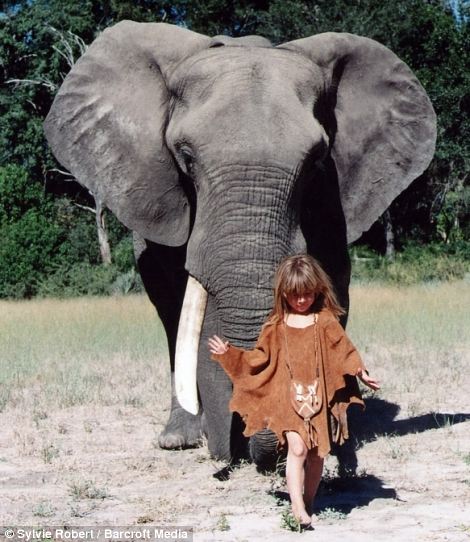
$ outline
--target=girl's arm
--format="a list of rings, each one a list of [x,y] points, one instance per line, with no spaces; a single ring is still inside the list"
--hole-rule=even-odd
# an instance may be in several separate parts
[[[208,340],[209,349],[212,355],[212,359],[220,363],[231,379],[231,381],[248,376],[259,374],[269,363],[270,338],[271,332],[263,329],[253,350],[245,350],[235,347],[228,342],[215,335]]]
[[[375,391],[380,389],[380,385],[379,381],[369,376],[368,371],[365,369],[359,368],[356,375],[364,384]]]

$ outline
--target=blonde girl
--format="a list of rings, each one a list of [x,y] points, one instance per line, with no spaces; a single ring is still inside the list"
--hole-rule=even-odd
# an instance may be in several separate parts
[[[378,381],[370,377],[359,355],[337,320],[344,312],[337,300],[329,277],[314,258],[304,254],[289,257],[282,261],[275,275],[274,306],[253,350],[242,350],[214,335],[208,342],[213,359],[221,363],[234,385],[230,409],[239,413],[245,422],[244,435],[249,436],[263,429],[271,429],[277,436],[280,448],[287,446],[286,478],[294,517],[304,526],[309,526],[315,519],[310,513],[321,478],[324,458],[330,451],[332,442],[342,444],[348,437],[346,410],[351,403],[363,404],[356,377],[373,390],[379,389]]]

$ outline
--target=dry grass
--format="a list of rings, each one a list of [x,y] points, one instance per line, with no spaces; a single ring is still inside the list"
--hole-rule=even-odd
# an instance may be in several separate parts
[[[470,284],[463,282],[421,285],[411,287],[355,286],[351,292],[351,308],[348,332],[365,359],[368,366],[384,382],[381,395],[400,404],[403,414],[410,415],[444,409],[454,412],[470,406],[458,392],[469,388],[468,355],[470,343],[470,330],[468,323],[470,300]]]
[[[351,308],[348,332],[356,338],[359,346],[365,346],[369,344],[380,343],[387,347],[407,347],[423,350],[433,349],[438,350],[455,349],[460,350],[469,345],[470,333],[468,325],[468,318],[470,302],[470,282],[455,282],[453,283],[432,283],[414,286],[399,287],[389,286],[356,286],[351,289]]]
[[[0,350],[2,354],[2,372],[0,383],[0,410],[8,404],[12,406],[23,406],[36,412],[53,407],[63,407],[89,403],[109,405],[118,403],[126,405],[141,405],[155,394],[155,385],[167,382],[168,368],[165,336],[150,302],[143,296],[104,298],[85,298],[70,300],[43,300],[19,302],[0,302]],[[167,393],[166,386],[159,393]],[[146,378],[150,374],[157,379]]]
[[[35,419],[47,414],[49,408],[88,404],[143,406],[153,401],[156,393],[168,396],[168,368],[165,337],[152,306],[145,296],[85,298],[71,300],[44,300],[17,302],[0,302],[0,350],[2,354],[2,372],[0,378],[0,410],[8,405],[32,410]],[[407,408],[416,413],[426,408],[437,408],[451,399],[443,382],[453,383],[456,388],[463,389],[468,385],[465,354],[470,343],[468,308],[470,304],[470,286],[464,282],[399,288],[391,286],[354,286],[351,291],[351,309],[348,331],[369,366],[384,381],[383,393],[403,400],[408,393],[412,396],[405,401]],[[428,393],[421,397],[415,397],[416,384],[428,386]],[[433,397],[433,405],[424,400]]]

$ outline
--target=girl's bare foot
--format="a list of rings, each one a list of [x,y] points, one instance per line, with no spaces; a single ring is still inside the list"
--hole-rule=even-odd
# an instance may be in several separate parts
[[[313,513],[310,517],[311,517],[311,523],[312,525],[318,523],[319,519],[317,515]]]
[[[304,508],[304,510],[297,511],[297,510],[293,508],[292,513],[295,519],[299,522],[301,526],[307,526],[311,525],[311,518]]]

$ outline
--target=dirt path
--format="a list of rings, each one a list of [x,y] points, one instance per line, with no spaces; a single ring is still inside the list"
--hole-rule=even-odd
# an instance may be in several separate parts
[[[0,524],[37,526],[52,525],[98,526],[159,525],[193,526],[197,541],[318,540],[360,542],[442,541],[461,542],[470,540],[470,416],[451,417],[421,416],[407,426],[398,425],[394,434],[366,438],[357,451],[358,475],[342,480],[335,475],[336,458],[328,458],[322,491],[317,504],[320,518],[315,530],[299,534],[281,527],[282,515],[288,506],[283,478],[277,474],[264,475],[257,472],[253,465],[245,464],[231,472],[227,480],[219,480],[214,474],[223,472],[224,464],[210,459],[206,448],[172,452],[160,450],[155,443],[167,412],[156,417],[142,407],[74,407],[46,414],[37,411],[34,416],[14,408],[0,413]]]

